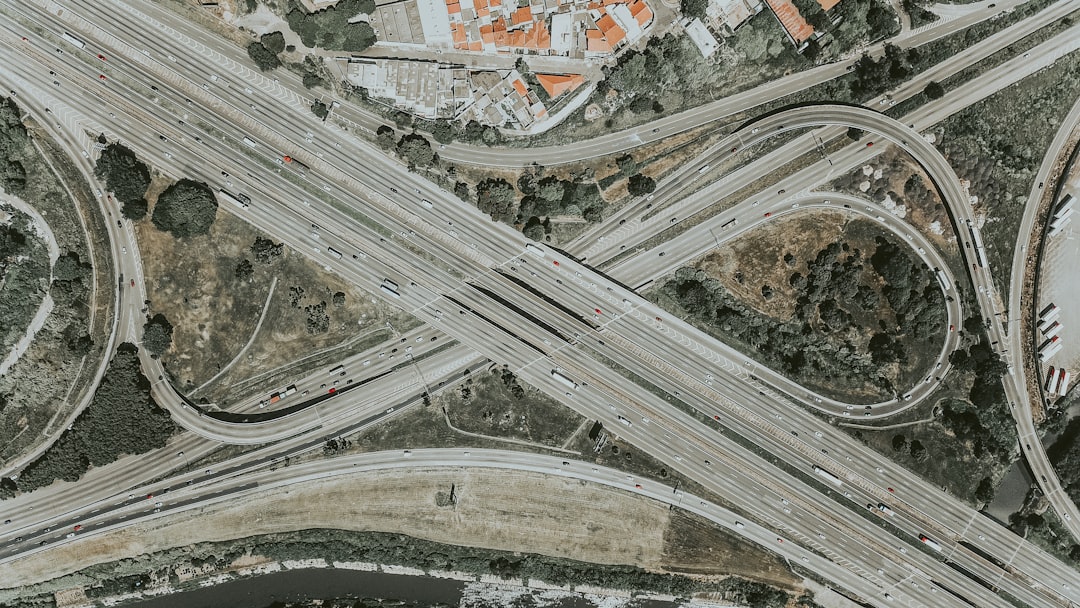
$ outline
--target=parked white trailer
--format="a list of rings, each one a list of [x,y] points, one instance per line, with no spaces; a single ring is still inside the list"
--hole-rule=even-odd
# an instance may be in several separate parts
[[[557,370],[551,370],[551,375],[554,379],[570,388],[574,390],[579,390],[579,385],[571,379]]]

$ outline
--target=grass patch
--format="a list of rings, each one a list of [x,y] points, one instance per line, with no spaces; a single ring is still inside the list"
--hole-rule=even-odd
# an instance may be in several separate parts
[[[63,152],[42,136],[33,120],[22,121],[22,111],[10,100],[0,100],[0,159],[13,169],[0,171],[16,181],[5,180],[5,190],[35,209],[45,220],[60,250],[53,284],[44,284],[56,305],[18,362],[0,378],[0,459],[15,459],[22,451],[40,443],[45,435],[58,431],[48,425],[71,411],[84,397],[101,362],[111,326],[115,292],[112,261],[104,235],[103,219],[88,185]],[[42,252],[40,258],[46,278],[49,271],[47,253]],[[20,336],[26,326],[23,321],[18,330]],[[11,276],[4,281],[16,285]],[[6,311],[17,307],[2,305]]]
[[[29,325],[44,300],[49,287],[51,270],[48,250],[45,241],[38,235],[32,217],[12,207],[0,205],[0,212],[9,215],[8,223],[0,225],[0,353],[6,356],[20,339],[24,336]]]
[[[586,420],[582,417],[532,386],[522,384],[507,367],[493,366],[486,370],[471,374],[457,390],[445,392],[439,400],[453,426],[461,431],[496,437],[502,437],[555,447],[562,446]]]
[[[740,239],[703,259],[698,269],[685,268],[649,296],[661,306],[813,390],[847,402],[864,403],[893,399],[920,380],[936,356],[945,326],[943,296],[931,271],[891,241],[894,237],[871,222],[838,213],[814,213],[765,225],[760,233]]]
[[[197,396],[212,402],[235,396],[231,389],[248,378],[296,361],[298,353],[318,353],[325,356],[305,360],[301,368],[312,369],[331,357],[343,357],[371,346],[371,340],[355,339],[358,334],[380,339],[388,321],[398,330],[408,330],[416,321],[390,306],[372,301],[371,294],[324,271],[313,262],[287,247],[271,248],[255,229],[222,208],[208,234],[178,239],[155,229],[146,219],[136,224],[147,280],[149,300],[148,315],[161,313],[174,325],[172,347],[161,357],[179,389],[190,392],[214,378]],[[251,343],[236,362],[233,361],[251,339]],[[150,197],[160,189],[160,183],[155,182]]]

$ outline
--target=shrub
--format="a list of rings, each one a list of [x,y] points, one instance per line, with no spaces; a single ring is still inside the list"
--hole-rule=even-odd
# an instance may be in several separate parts
[[[250,58],[261,71],[269,71],[275,69],[281,65],[281,63],[276,53],[267,48],[262,42],[251,42],[247,47],[247,52]]]
[[[164,315],[159,313],[150,318],[144,326],[144,331],[142,341],[143,346],[156,358],[161,356],[171,345],[173,326],[169,322]]]
[[[102,152],[95,165],[95,175],[106,182],[106,186],[123,205],[122,214],[129,219],[138,220],[144,218],[147,211],[147,204],[144,197],[151,181],[149,167],[138,159],[132,150],[118,143],[114,143],[107,146]]]

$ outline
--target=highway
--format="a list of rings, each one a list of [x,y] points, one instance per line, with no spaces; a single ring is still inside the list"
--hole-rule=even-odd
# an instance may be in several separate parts
[[[535,296],[525,288],[499,274],[492,272],[492,268],[513,264],[524,249],[524,239],[507,227],[491,224],[470,208],[402,171],[395,163],[381,162],[381,157],[363,145],[344,139],[335,143],[345,149],[324,163],[315,155],[300,157],[330,180],[326,185],[331,191],[344,185],[364,197],[364,221],[345,215],[351,209],[303,203],[285,195],[294,185],[271,172],[266,176],[265,184],[249,184],[249,189],[259,194],[258,200],[267,208],[250,213],[251,222],[306,253],[312,245],[304,242],[305,236],[287,227],[307,225],[296,217],[297,213],[312,214],[321,225],[340,227],[340,235],[348,234],[354,248],[361,245],[377,248],[386,261],[369,260],[361,266],[348,261],[321,260],[344,275],[374,289],[381,277],[392,276],[403,286],[401,301],[409,310],[422,311],[421,317],[427,319],[438,317],[432,308],[450,313],[466,309],[456,305],[447,296],[468,304],[472,313],[461,315],[460,324],[446,324],[446,331],[460,340],[486,352],[495,360],[508,361],[520,368],[528,381],[554,394],[561,392],[550,378],[545,380],[551,359],[573,376],[590,379],[589,388],[570,398],[572,406],[582,412],[589,412],[614,426],[619,423],[606,411],[605,401],[610,400],[654,409],[679,424],[679,446],[692,439],[718,454],[730,459],[732,464],[747,471],[769,471],[769,479],[754,480],[796,492],[807,511],[786,524],[807,538],[817,536],[810,528],[820,522],[858,534],[860,544],[886,552],[890,559],[897,562],[910,562],[927,571],[934,570],[945,580],[988,605],[1000,605],[999,598],[977,584],[973,589],[971,581],[920,552],[902,552],[887,548],[887,537],[882,532],[835,516],[835,502],[804,482],[774,471],[772,466],[703,432],[699,423],[648,394],[625,395],[618,391],[626,382],[606,367],[595,363],[577,339],[540,358],[517,338],[525,339],[537,348],[551,333],[506,307],[505,302],[513,301],[539,315],[564,335],[579,333],[584,327],[581,322],[567,317],[566,312],[551,305],[526,301]],[[797,439],[785,429],[781,431],[757,412],[781,411],[802,423],[803,410],[761,398],[755,390],[739,380],[740,376],[724,374],[725,392],[743,401],[743,405],[726,404],[722,410],[714,410],[721,397],[700,381],[691,381],[686,378],[701,378],[700,369],[720,370],[707,362],[717,360],[713,342],[691,328],[680,326],[677,321],[664,322],[659,329],[649,321],[655,312],[632,293],[578,265],[566,260],[560,260],[560,266],[531,263],[523,264],[538,276],[523,280],[538,289],[552,291],[565,306],[586,315],[588,304],[602,298],[610,315],[611,305],[621,305],[622,300],[630,300],[635,315],[626,314],[605,323],[602,335],[609,345],[619,341],[619,349],[607,349],[607,356],[617,357],[634,372],[679,394],[702,410],[716,411],[725,424],[731,424],[750,441],[795,461],[799,470],[809,470],[807,458],[814,454],[812,462],[821,463],[835,471],[844,470],[851,483],[866,486],[857,492],[872,491],[871,496],[918,496],[920,504],[902,507],[906,512],[919,517],[916,523],[943,526],[941,521],[926,520],[925,509],[933,509],[935,518],[946,517],[951,523],[943,525],[961,535],[985,528],[989,551],[1003,555],[1006,562],[1013,551],[1022,557],[1013,563],[1018,573],[1002,573],[980,562],[978,557],[957,549],[954,558],[962,561],[968,569],[982,573],[983,577],[1002,576],[1002,588],[1035,605],[1075,593],[1067,585],[1069,569],[994,525],[985,524],[977,514],[873,454],[863,454],[865,450],[830,427],[810,417],[801,428],[807,436],[816,428],[828,439],[821,442],[830,445],[831,458],[806,444],[807,438]],[[189,81],[177,79],[182,92],[214,109],[213,116],[202,116],[203,121],[217,121],[216,129],[235,129],[226,123],[233,122],[260,128],[254,135],[259,138],[262,146],[277,148],[294,145],[304,139],[305,130],[314,119],[305,115],[296,115],[293,120],[274,125],[284,136],[249,116],[247,110],[235,104],[226,106],[214,100],[243,96],[238,85],[214,88],[212,94]],[[405,204],[416,205],[411,193],[400,205],[391,203],[390,196],[397,194],[395,188],[408,185],[420,191],[422,195],[434,201],[436,210],[453,211],[454,229],[462,234],[461,238],[448,239],[440,223],[422,220],[415,211],[402,208]],[[680,470],[690,467],[668,442],[645,433],[634,441]],[[135,139],[134,147],[160,167],[170,159],[160,160],[165,153],[161,144],[144,128],[140,131],[125,132],[126,138]],[[648,350],[674,352],[676,356],[664,360],[697,367],[693,370],[670,369],[646,358],[646,353],[633,350],[635,342],[649,345]],[[473,333],[476,328],[486,328],[492,323],[479,317],[477,313],[485,315],[502,328],[512,327],[517,334],[492,342]],[[144,112],[142,108],[129,109],[143,123],[164,129],[167,125],[171,136],[176,130],[171,121]],[[109,47],[114,56],[134,57],[140,70],[149,68],[150,74],[139,73],[140,81],[163,69],[161,63],[143,64],[137,54],[122,54]],[[693,338],[694,342],[673,345],[666,335],[673,325]],[[417,248],[424,249],[443,260],[450,261],[457,274],[431,264]],[[123,63],[110,59],[111,76],[104,92],[125,78],[116,72],[126,69]],[[232,160],[225,164],[216,164],[206,158],[209,147],[204,145],[194,166],[210,161],[212,166],[234,166],[237,147],[231,151]],[[270,118],[282,110],[276,102],[255,110],[258,116]],[[473,283],[488,290],[491,294],[484,294],[463,285],[457,276],[463,273],[472,278]],[[192,160],[179,147],[169,146],[179,165]],[[904,481],[894,482],[894,492],[887,492],[880,480],[879,474]],[[191,61],[191,52],[178,46],[171,49],[176,57]],[[374,233],[365,221],[372,216],[384,230]],[[368,169],[355,158],[363,158],[370,164],[382,163],[377,169]],[[850,465],[835,461],[835,457],[843,455],[849,451]],[[96,85],[93,75],[80,75],[84,87],[88,82]],[[20,74],[24,79],[42,81],[40,74]],[[93,17],[103,23],[110,23],[111,16],[97,14]],[[267,104],[266,98],[250,98],[252,105]],[[124,34],[136,38],[148,35],[144,30]],[[888,473],[872,473],[873,461],[882,461],[878,470]],[[1039,589],[1032,589],[1026,580],[1041,580]],[[835,555],[842,555],[843,547],[830,543]],[[345,192],[341,200],[355,200],[356,194]],[[166,37],[164,44],[179,44],[183,41]],[[244,75],[248,82],[260,84],[256,76]],[[404,232],[403,238],[377,236],[381,234],[392,235]],[[860,505],[867,496],[861,493],[854,505]],[[92,40],[96,34],[91,31],[81,33]],[[700,356],[686,356],[698,347]],[[377,188],[382,194],[369,194],[371,188]],[[761,505],[747,505],[748,509],[761,509]],[[905,526],[909,531],[914,528],[909,521]],[[379,238],[386,238],[386,243],[374,242]],[[121,103],[119,99],[110,99],[106,102]],[[136,3],[142,11],[150,8]],[[598,285],[596,293],[591,291],[593,284]],[[364,184],[353,182],[362,177]],[[1039,563],[1039,569],[1032,568],[1033,563]],[[652,345],[659,338],[663,344]],[[879,585],[871,584],[871,588],[881,589]],[[44,19],[53,19],[46,15],[38,15]],[[612,400],[611,393],[621,398]],[[602,393],[596,386],[606,387]],[[859,593],[867,592],[864,585]],[[105,92],[98,94],[113,97]]]

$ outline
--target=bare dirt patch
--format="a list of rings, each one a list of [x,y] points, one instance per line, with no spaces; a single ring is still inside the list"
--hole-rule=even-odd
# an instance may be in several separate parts
[[[397,532],[432,541],[512,551],[523,551],[604,564],[635,564],[648,569],[662,568],[665,531],[671,517],[668,506],[605,487],[533,473],[476,469],[452,470],[418,470],[408,472],[392,471],[307,482],[230,501],[225,504],[176,514],[59,546],[0,566],[0,578],[8,588],[54,578],[101,562],[161,551],[203,541],[219,541],[254,535],[317,528]],[[456,505],[436,507],[436,494],[447,491],[455,485]]]
[[[867,198],[887,211],[901,218],[919,230],[943,255],[955,270],[963,268],[954,230],[946,209],[928,176],[909,154],[895,145],[888,145],[885,152],[871,162],[859,167],[829,183],[827,188]]]
[[[750,235],[742,236],[725,247],[712,251],[696,265],[722,282],[726,288],[748,304],[764,314],[780,318],[790,318],[795,312],[797,291],[789,284],[788,278],[793,272],[808,273],[807,263],[822,247],[841,238],[851,217],[838,212],[816,212],[799,214],[762,225]],[[762,289],[767,285],[776,294],[767,302],[762,296]],[[784,262],[785,253],[792,255],[794,263],[790,265]],[[869,252],[873,250],[873,241],[867,244],[852,245],[860,247],[867,245]]]
[[[363,349],[367,342],[351,340],[357,334],[381,335],[374,331],[390,321],[400,330],[411,326],[410,317],[372,298],[370,294],[322,270],[313,262],[286,247],[280,257],[268,265],[255,260],[250,247],[260,233],[222,207],[209,234],[180,240],[154,228],[148,219],[136,225],[147,281],[150,314],[163,313],[174,326],[173,346],[162,358],[180,389],[190,391],[214,377],[238,355],[254,333],[275,276],[278,280],[264,320],[253,342],[238,362],[198,395],[214,400],[225,395],[228,388],[250,375],[294,361],[299,354],[307,354],[347,343],[348,347],[332,354],[336,356]],[[237,267],[245,258],[253,264],[250,277],[238,278]],[[164,185],[156,180],[147,198],[153,201]],[[307,362],[309,367],[323,364],[318,359]]]
[[[730,534],[699,516],[682,510],[673,510],[664,535],[663,566],[665,570],[695,574],[716,574],[721,572],[744,577],[792,590],[800,583],[781,558],[739,538]]]

